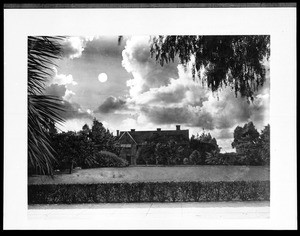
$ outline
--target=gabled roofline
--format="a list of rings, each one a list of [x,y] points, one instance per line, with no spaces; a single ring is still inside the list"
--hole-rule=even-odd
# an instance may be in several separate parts
[[[127,133],[132,140],[133,140],[136,145],[137,143],[134,139],[130,134],[128,131],[126,131],[120,136],[119,140],[122,138],[125,133]]]
[[[127,130],[126,132],[126,134],[127,132],[130,137],[135,143],[136,145],[137,143],[134,139]]]
[[[123,136],[125,133],[124,131],[121,136],[120,136],[118,140],[120,140]]]

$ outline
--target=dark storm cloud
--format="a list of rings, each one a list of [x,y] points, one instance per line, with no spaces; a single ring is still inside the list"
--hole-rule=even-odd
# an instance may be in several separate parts
[[[71,119],[73,119],[78,118],[76,119],[84,118],[93,119],[93,118],[89,113],[82,111],[81,107],[79,104],[75,103],[71,103],[67,101],[64,100],[63,102],[64,110],[61,114],[66,120]]]
[[[254,102],[247,102],[246,98],[239,97],[235,97],[231,91],[227,90],[222,96],[219,101],[216,101],[212,104],[211,104],[214,109],[217,109],[217,113],[214,116],[214,123],[217,129],[225,129],[233,127],[239,124],[246,123],[250,121],[250,120],[256,123],[263,123],[266,118],[266,112],[268,108],[269,103],[268,99],[260,96],[255,96]]]
[[[192,120],[189,125],[193,127],[200,127],[206,129],[211,130],[215,128],[214,119],[211,113],[205,112],[198,112],[200,113],[195,113],[195,117]]]
[[[50,84],[52,85],[45,87],[44,95],[45,93],[45,95],[49,95],[56,96],[62,99],[63,96],[65,95],[66,89],[65,85]]]
[[[126,108],[126,102],[124,100],[117,98],[113,96],[110,96],[99,106],[97,110],[96,110],[93,112],[100,113],[111,113],[117,110],[120,110]]]
[[[125,41],[121,41],[121,44],[118,44],[118,36],[112,36],[86,37],[79,37],[67,37],[62,43],[63,57],[72,59],[82,57],[88,60],[94,59],[96,55],[96,57],[120,57],[120,61],[122,56],[122,51],[124,48]]]
[[[122,58],[122,51],[124,48],[124,42],[123,40],[119,46],[118,41],[118,36],[112,37],[114,36],[109,37],[105,37],[101,36],[103,37],[95,38],[91,41],[87,41],[85,45],[85,48],[82,54],[82,56],[88,59],[89,58],[94,56],[98,56],[108,57],[106,56],[113,57],[118,57]]]
[[[182,124],[191,127],[200,127],[211,130],[214,128],[213,119],[212,115],[206,112],[202,111],[195,112],[187,107],[142,107],[141,110],[145,115],[152,123],[159,124]]]
[[[63,118],[67,120],[67,119],[82,118],[88,118],[92,119],[93,117],[88,113],[84,111],[82,111],[81,106],[77,103],[67,101],[62,98],[66,95],[65,94],[67,89],[66,89],[65,85],[50,84],[52,85],[46,87],[44,93],[45,95],[49,95],[56,96],[62,100],[64,108],[64,111],[61,111],[60,113]]]
[[[165,124],[182,123],[186,123],[190,118],[188,112],[186,108],[181,108],[157,107],[153,107],[149,108],[145,107],[142,107],[141,110],[148,118],[150,121],[156,124]]]

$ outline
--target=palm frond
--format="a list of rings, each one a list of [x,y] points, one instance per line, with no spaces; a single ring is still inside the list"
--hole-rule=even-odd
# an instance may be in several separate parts
[[[45,85],[49,79],[53,74],[53,69],[56,65],[55,61],[61,58],[62,54],[62,48],[60,42],[64,37],[58,37],[30,36],[28,39],[28,165],[35,170],[35,172],[43,174],[53,174],[52,166],[55,161],[55,151],[51,146],[48,131],[50,128],[50,122],[61,123],[65,120],[61,117],[61,113],[64,109],[60,98],[53,96],[43,95]]]

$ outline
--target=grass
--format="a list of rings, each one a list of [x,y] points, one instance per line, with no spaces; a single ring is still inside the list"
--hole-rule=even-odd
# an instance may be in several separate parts
[[[188,181],[210,182],[229,181],[269,181],[270,177],[270,168],[266,166],[175,166],[161,167],[153,166],[149,167],[141,166],[129,166],[131,167],[115,168],[101,168],[76,170],[71,174],[64,174],[56,175],[52,178],[47,176],[37,176],[29,177],[28,182],[29,185],[45,184],[84,184],[107,183],[134,182],[162,182],[173,181],[177,182]]]

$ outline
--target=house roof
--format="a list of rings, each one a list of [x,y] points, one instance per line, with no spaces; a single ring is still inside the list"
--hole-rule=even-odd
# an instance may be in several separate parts
[[[130,133],[127,131],[126,131],[122,133],[119,139],[120,141],[123,137],[124,136],[127,134],[133,142],[137,144],[137,143]]]
[[[128,133],[133,140],[138,144],[142,143],[150,139],[155,137],[168,140],[172,139],[178,142],[185,142],[189,140],[189,130],[163,130],[159,131],[156,130],[152,131],[121,131],[119,140],[123,140],[125,133]]]

